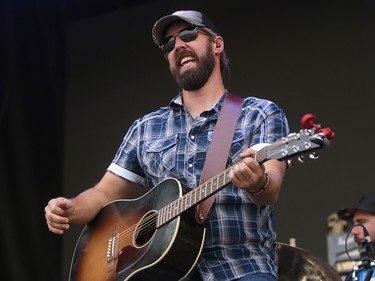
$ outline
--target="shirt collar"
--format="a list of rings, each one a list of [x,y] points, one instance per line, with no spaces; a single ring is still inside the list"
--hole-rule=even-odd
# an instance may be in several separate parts
[[[177,96],[173,98],[169,104],[169,108],[170,107],[175,110],[179,110],[178,109],[183,107],[182,98],[182,92],[180,92]]]
[[[180,92],[177,96],[173,98],[169,104],[169,107],[175,110],[177,110],[185,106],[183,105],[182,100],[182,92]],[[219,112],[222,106],[224,99],[228,92],[226,89],[224,93],[222,96],[219,100],[212,108],[205,110],[205,112],[209,112],[214,111],[217,113]]]

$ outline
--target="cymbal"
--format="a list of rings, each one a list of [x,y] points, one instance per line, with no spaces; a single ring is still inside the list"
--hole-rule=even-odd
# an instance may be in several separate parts
[[[278,242],[277,247],[279,260],[278,264],[279,270],[279,275],[278,280],[281,281],[340,281],[342,280],[338,272],[330,265],[324,260],[301,248],[295,247],[290,246],[290,245]]]

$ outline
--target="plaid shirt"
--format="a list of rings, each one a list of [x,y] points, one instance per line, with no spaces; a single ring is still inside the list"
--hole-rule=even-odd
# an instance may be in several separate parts
[[[211,109],[204,112],[197,118],[193,119],[181,102],[181,94],[172,100],[170,104],[135,121],[126,135],[115,157],[108,170],[122,177],[150,188],[167,178],[174,177],[190,189],[198,186],[207,151],[224,97]],[[199,270],[204,280],[230,280],[239,278],[250,273],[269,273],[277,276],[276,236],[275,227],[275,211],[273,205],[261,206],[253,204],[245,192],[230,184],[217,193],[216,199],[210,211],[205,240],[204,248],[197,264]],[[256,144],[272,143],[287,134],[289,130],[287,121],[283,111],[275,104],[267,100],[249,97],[245,101],[237,124],[227,165],[230,166],[239,161],[239,155],[243,150]]]

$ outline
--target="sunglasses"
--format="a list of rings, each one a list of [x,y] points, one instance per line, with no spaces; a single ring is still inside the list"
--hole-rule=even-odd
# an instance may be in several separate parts
[[[198,36],[199,31],[203,32],[204,31],[198,28],[200,27],[192,26],[194,27],[189,27],[180,31],[177,35],[168,37],[163,41],[164,43],[160,45],[160,49],[165,53],[168,53],[172,51],[175,45],[176,40],[176,36],[177,37],[181,40],[186,43],[195,40]]]

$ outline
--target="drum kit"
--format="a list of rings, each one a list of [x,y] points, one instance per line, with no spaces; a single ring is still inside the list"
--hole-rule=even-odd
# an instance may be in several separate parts
[[[281,281],[342,281],[343,279],[335,269],[323,259],[316,256],[304,249],[286,244],[278,242],[277,247],[279,262],[278,261],[279,275],[278,280]],[[371,264],[364,266],[355,267],[353,271],[343,280],[347,281],[375,281],[375,265]]]

